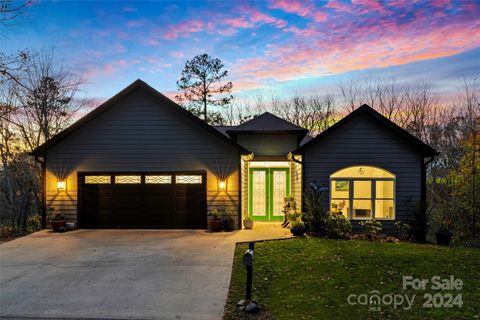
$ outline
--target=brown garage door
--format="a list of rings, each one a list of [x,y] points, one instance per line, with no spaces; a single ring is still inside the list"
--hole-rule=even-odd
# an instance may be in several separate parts
[[[177,172],[173,173],[78,173],[79,189],[78,209],[79,215],[79,227],[84,228],[189,228],[193,229],[206,227],[207,214],[206,197],[206,177],[204,172]]]

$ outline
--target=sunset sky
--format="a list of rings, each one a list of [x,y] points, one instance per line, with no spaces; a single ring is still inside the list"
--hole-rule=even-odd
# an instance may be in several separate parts
[[[338,83],[361,75],[394,77],[402,81],[409,82],[419,79],[427,79],[432,82],[436,91],[443,95],[452,95],[458,90],[460,78],[480,75],[480,0],[395,0],[378,2],[373,0],[275,1],[249,2],[220,1],[194,2],[135,1],[129,2],[107,1],[49,1],[37,0],[27,11],[21,22],[2,33],[2,50],[10,53],[23,48],[44,49],[54,46],[57,56],[62,58],[65,65],[82,74],[88,82],[82,90],[89,97],[101,99],[108,98],[136,79],[141,78],[160,91],[172,96],[176,88],[176,81],[186,60],[204,52],[221,59],[230,72],[230,79],[234,84],[235,96],[246,96],[254,90],[270,90],[283,97],[297,93],[310,94],[325,94],[336,90]]]

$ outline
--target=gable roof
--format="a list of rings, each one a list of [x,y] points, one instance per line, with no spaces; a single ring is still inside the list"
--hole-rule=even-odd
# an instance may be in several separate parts
[[[298,134],[303,136],[308,133],[308,130],[294,124],[268,112],[264,112],[264,113],[240,125],[225,131],[231,135],[235,135],[239,133],[293,133]]]
[[[234,126],[213,126],[217,131],[221,132],[221,133],[229,138],[230,138],[227,133],[226,131],[231,129],[236,127]]]
[[[439,152],[393,122],[385,117],[369,106],[364,104],[358,108],[312,139],[306,142],[293,152],[296,153],[303,151],[329,135],[361,114],[367,114],[372,117],[377,121],[403,138],[418,149],[424,156],[434,156],[439,154]]]
[[[226,136],[173,101],[140,79],[138,79],[114,96],[80,119],[64,130],[57,134],[40,146],[33,150],[31,154],[36,155],[44,155],[48,149],[52,147],[97,117],[113,107],[117,103],[136,90],[140,88],[146,91],[154,97],[156,101],[164,103],[165,107],[170,108],[175,111],[180,113],[184,116],[200,126],[200,127],[216,136],[221,140],[232,146],[243,153],[250,153],[250,152]]]

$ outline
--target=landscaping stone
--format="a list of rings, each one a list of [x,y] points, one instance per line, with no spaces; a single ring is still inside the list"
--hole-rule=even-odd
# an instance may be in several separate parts
[[[260,306],[254,301],[253,301],[245,307],[245,312],[248,313],[258,313],[260,310]]]

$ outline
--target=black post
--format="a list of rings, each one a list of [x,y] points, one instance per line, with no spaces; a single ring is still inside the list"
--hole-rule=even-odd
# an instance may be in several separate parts
[[[246,265],[247,273],[247,280],[246,289],[245,300],[247,301],[251,301],[252,290],[253,274],[253,263],[250,265]],[[249,242],[249,250],[255,251],[254,250],[254,242]]]
[[[253,274],[253,266],[248,266],[246,267],[247,271],[247,281],[246,292],[246,296],[245,294],[246,301],[250,301],[251,299]]]

